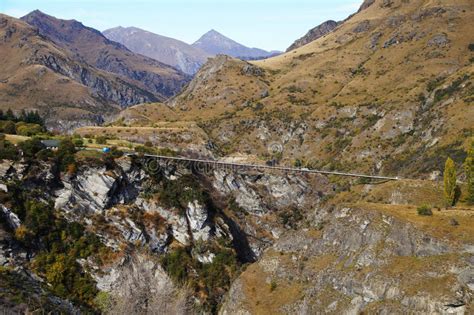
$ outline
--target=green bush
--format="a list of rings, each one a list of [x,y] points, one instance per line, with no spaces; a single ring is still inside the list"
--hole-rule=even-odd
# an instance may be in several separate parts
[[[188,203],[197,200],[199,203],[204,204],[207,202],[208,198],[206,193],[202,189],[199,185],[194,177],[190,175],[185,175],[173,181],[165,181],[163,184],[163,188],[160,193],[160,200],[164,206],[171,208],[177,208],[183,210],[187,207]]]
[[[16,134],[16,130],[15,123],[12,121],[0,121],[0,132],[8,134]]]
[[[93,306],[95,297],[98,291],[91,276],[83,271],[81,266],[76,260],[81,259],[86,259],[98,253],[103,246],[97,236],[87,233],[82,225],[76,222],[70,223],[58,217],[50,205],[30,199],[21,205],[21,200],[29,199],[30,192],[22,192],[17,200],[17,207],[22,211],[18,211],[23,223],[14,236],[27,248],[37,252],[31,264],[33,268],[39,275],[44,277],[50,285],[50,289],[57,295],[71,300],[76,303]]]
[[[19,157],[19,153],[17,148],[12,144],[9,141],[5,140],[5,136],[2,134],[0,134],[0,160],[6,159],[7,160],[17,160]]]
[[[84,141],[81,139],[74,139],[73,142],[76,147],[83,147],[84,145]]]
[[[103,136],[97,136],[96,139],[96,143],[99,144],[103,145],[107,144],[107,137]]]
[[[298,225],[299,222],[304,218],[302,213],[301,212],[298,208],[291,208],[293,209],[288,209],[278,213],[279,218],[281,223],[285,226],[287,226],[291,228],[292,229],[296,229]]]
[[[464,165],[466,175],[467,195],[467,202],[470,204],[474,204],[474,137],[471,141],[471,143],[467,153],[467,156],[465,160]]]
[[[417,211],[418,215],[423,216],[432,216],[433,214],[431,209],[432,208],[427,205],[423,205],[419,207],[418,206]]]
[[[18,122],[15,126],[16,130],[16,134],[24,136],[32,136],[40,134],[44,131],[42,126],[38,124],[34,124],[22,122]]]
[[[44,149],[44,147],[40,140],[36,138],[33,138],[20,143],[19,146],[25,157],[31,158],[35,157],[37,153]]]
[[[184,284],[188,276],[188,272],[193,264],[192,258],[191,257],[185,248],[179,248],[162,257],[161,262],[164,269],[173,280],[177,283]]]

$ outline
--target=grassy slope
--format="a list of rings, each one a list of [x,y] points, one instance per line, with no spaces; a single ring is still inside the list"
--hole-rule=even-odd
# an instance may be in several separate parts
[[[381,0],[352,17],[330,34],[292,52],[266,60],[253,62],[254,66],[264,69],[263,74],[243,73],[251,64],[242,61],[221,57],[214,59],[203,68],[187,89],[169,104],[181,120],[198,122],[224,153],[243,152],[265,155],[269,144],[276,141],[284,144],[283,161],[290,165],[296,157],[311,160],[315,166],[391,174],[409,175],[439,170],[448,153],[460,162],[474,122],[473,93],[473,53],[467,48],[474,39],[469,36],[474,30],[471,21],[474,17],[472,1],[445,2],[418,0],[408,2],[399,0],[389,7],[383,7]],[[446,92],[437,99],[435,91],[447,88]],[[445,43],[434,44],[433,40],[447,38]],[[382,48],[391,39],[398,43]]]

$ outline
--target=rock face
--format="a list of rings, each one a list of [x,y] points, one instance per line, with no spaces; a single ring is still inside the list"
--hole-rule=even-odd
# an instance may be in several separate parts
[[[286,51],[287,52],[294,50],[311,42],[329,33],[336,28],[339,24],[338,22],[331,20],[329,20],[319,25],[312,29],[305,35],[299,39],[294,42]]]
[[[287,234],[266,251],[259,262],[246,270],[234,284],[222,309],[220,314],[257,313],[270,303],[272,312],[307,314],[313,314],[323,309],[333,312],[346,314],[363,312],[386,313],[405,313],[409,312],[463,314],[472,297],[471,285],[474,268],[465,255],[462,248],[436,238],[403,221],[376,211],[359,208],[338,208],[333,210],[317,209],[314,216],[314,220],[311,228]],[[270,280],[275,284],[272,299],[281,302],[257,304],[248,294],[258,286],[268,286],[260,291],[268,290]],[[436,286],[435,283],[444,283],[450,281],[450,286]],[[278,294],[286,294],[284,299]]]
[[[92,168],[87,169],[76,176],[73,180],[67,179],[63,181],[64,189],[58,192],[58,197],[55,203],[55,208],[71,211],[100,212],[107,208],[113,202],[123,202],[127,197],[125,193],[117,194],[116,193],[122,180],[126,180],[121,174],[117,174],[104,168],[100,169]]]
[[[224,256],[215,249],[230,243],[240,262],[250,264],[233,283],[220,310],[222,314],[288,313],[313,314],[325,309],[335,313],[375,312],[380,313],[462,313],[469,310],[474,286],[473,249],[463,216],[456,216],[454,225],[450,214],[437,214],[421,225],[408,214],[403,201],[414,198],[413,190],[420,184],[415,182],[403,190],[394,182],[386,204],[323,202],[322,198],[334,192],[334,187],[326,177],[261,173],[252,171],[217,169],[196,176],[195,169],[172,163],[159,163],[157,167],[149,168],[149,161],[124,157],[104,166],[93,164],[80,166],[74,175],[54,175],[53,168],[42,164],[0,163],[0,179],[20,179],[32,191],[42,191],[44,200],[55,199],[57,209],[65,219],[83,224],[118,256],[108,264],[99,268],[94,261],[81,261],[97,282],[97,287],[111,296],[111,314],[123,311],[134,313],[159,309],[171,314],[192,312],[190,298],[194,294],[173,282],[160,264],[160,259],[180,248],[188,249],[190,257],[206,267]],[[27,257],[10,233],[0,227],[0,264],[11,266],[24,265]],[[2,221],[12,230],[21,224],[5,207],[0,204]],[[388,189],[375,185],[365,185],[361,192],[375,196]],[[442,223],[443,234],[432,228]]]
[[[96,277],[98,287],[114,296],[113,307],[108,310],[109,314],[123,313],[136,314],[141,314],[146,313],[151,314],[155,313],[159,310],[159,314],[185,314],[190,313],[190,302],[186,291],[176,287],[159,264],[154,257],[142,254],[127,258],[121,261],[119,265],[104,271],[103,275]]]
[[[132,51],[159,61],[172,66],[190,75],[194,75],[205,62],[210,55],[200,49],[178,40],[156,34],[134,27],[117,27],[104,31],[103,34],[109,39],[125,46]]]

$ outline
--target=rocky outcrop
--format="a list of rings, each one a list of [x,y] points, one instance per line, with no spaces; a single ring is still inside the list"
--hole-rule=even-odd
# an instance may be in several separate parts
[[[331,20],[329,20],[319,25],[312,29],[305,35],[299,39],[294,42],[286,51],[287,52],[294,50],[311,42],[316,40],[333,31],[339,24],[338,22]]]
[[[339,207],[335,209],[316,209],[311,228],[289,233],[277,241],[274,246],[267,250],[253,269],[245,271],[234,284],[221,311],[222,314],[233,314],[239,312],[255,313],[258,307],[247,299],[253,285],[263,285],[249,275],[259,271],[258,279],[273,279],[274,287],[281,285],[290,288],[298,286],[295,296],[286,296],[285,300],[293,302],[273,303],[280,306],[275,311],[286,313],[312,314],[324,309],[339,313],[368,312],[410,312],[463,314],[472,297],[472,289],[468,288],[472,280],[465,280],[474,275],[474,269],[462,249],[432,236],[405,222],[380,212],[359,207]],[[449,281],[450,285],[440,285],[434,289],[430,288],[430,283],[443,283]],[[278,300],[279,296],[275,294],[274,299]]]
[[[58,192],[58,197],[55,203],[55,208],[67,211],[83,212],[88,213],[101,212],[111,205],[112,200],[117,201],[123,201],[124,195],[117,196],[115,193],[118,189],[118,185],[122,179],[121,174],[117,174],[112,171],[107,172],[105,168],[100,169],[92,168],[83,171],[73,178],[66,178],[63,182],[65,188]]]
[[[96,276],[97,286],[102,290],[108,292],[113,296],[112,307],[106,310],[107,314],[127,313],[132,314],[153,314],[157,312],[161,314],[191,314],[190,304],[190,293],[184,288],[177,288],[154,257],[144,254],[137,254],[123,259],[118,265],[103,271],[102,275]]]
[[[373,4],[375,3],[375,0],[364,0],[364,1],[360,7],[358,11],[359,12],[360,12],[368,8]]]

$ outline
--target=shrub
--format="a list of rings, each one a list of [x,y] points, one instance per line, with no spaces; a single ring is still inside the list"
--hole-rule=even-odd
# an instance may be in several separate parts
[[[272,292],[276,290],[277,286],[278,286],[276,281],[273,279],[272,280],[270,284],[270,291]]]
[[[96,143],[99,144],[103,145],[107,144],[107,137],[103,136],[97,136],[96,139]]]
[[[423,205],[419,207],[418,206],[417,211],[418,215],[423,216],[432,216],[433,214],[431,209],[432,208],[427,205]]]
[[[41,151],[44,147],[40,140],[36,138],[32,138],[34,139],[27,140],[21,143],[20,144],[19,146],[25,157],[34,158],[37,153]]]
[[[18,122],[15,126],[16,130],[16,134],[24,136],[32,136],[37,135],[43,132],[43,128],[39,124],[35,124],[20,122]]]
[[[0,132],[8,134],[16,134],[16,132],[15,123],[12,121],[0,121]]]
[[[185,175],[176,180],[172,181],[168,181],[164,182],[162,190],[160,194],[160,200],[164,206],[171,208],[177,208],[182,210],[186,208],[189,202],[196,200],[201,204],[205,204],[207,200],[207,196],[205,193],[197,183],[196,179],[189,175]]]
[[[17,160],[19,157],[19,153],[17,148],[9,142],[10,141],[5,140],[5,136],[2,134],[0,134],[0,160],[6,159],[9,160]]]
[[[74,144],[71,139],[67,138],[66,138],[62,140],[61,141],[57,150],[56,155],[58,160],[58,164],[61,171],[65,171],[70,164],[75,164],[75,157],[76,149]]]
[[[81,139],[74,139],[73,142],[76,147],[83,147],[84,145],[84,141]]]
[[[298,208],[291,208],[293,209],[288,209],[283,211],[279,213],[278,214],[280,221],[284,226],[287,226],[292,229],[296,229],[298,225],[299,222],[304,218],[302,213],[301,212]]]
[[[162,266],[171,278],[176,282],[182,284],[184,283],[187,277],[189,268],[192,264],[192,258],[188,253],[185,248],[179,248],[169,253],[162,257],[161,262]]]
[[[474,43],[470,43],[468,46],[468,48],[470,51],[474,51]]]

